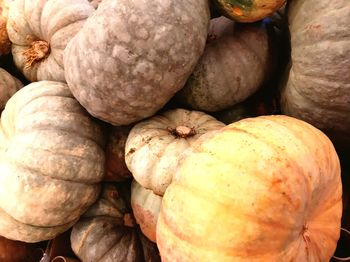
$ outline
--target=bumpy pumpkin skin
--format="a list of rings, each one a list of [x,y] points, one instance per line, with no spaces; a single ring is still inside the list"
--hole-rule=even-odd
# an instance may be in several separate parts
[[[163,198],[161,209],[157,224],[157,243],[163,261],[254,261],[329,261],[335,250],[340,231],[340,223],[342,212],[342,189],[339,160],[331,142],[322,132],[303,121],[283,115],[279,116],[266,116],[245,119],[203,136],[196,143],[183,161],[173,182],[168,188]]]
[[[0,112],[3,110],[7,102],[13,94],[23,87],[23,84],[16,78],[10,74],[5,70],[1,68],[0,69]]]
[[[131,187],[131,204],[132,208],[135,218],[136,222],[140,225],[141,230],[146,237],[151,241],[156,242],[156,226],[160,210],[161,203],[162,197],[155,194],[150,190],[143,188],[140,184],[133,180]]]
[[[286,0],[212,0],[217,6],[223,14],[229,18],[239,22],[255,22],[264,18],[270,15],[282,7]]]
[[[128,168],[137,182],[141,184],[144,188],[152,190],[156,194],[162,196],[170,183],[178,165],[182,153],[187,149],[202,135],[210,131],[219,129],[225,125],[213,117],[202,112],[182,109],[173,109],[141,122],[135,125],[130,132],[125,147],[125,159]]]
[[[94,116],[114,125],[127,125],[155,114],[177,91],[183,87],[204,49],[209,21],[209,8],[207,0],[180,0],[176,1],[168,0],[133,1],[125,0],[106,0],[101,2],[94,15],[88,19],[82,29],[67,46],[65,58],[65,70],[67,82],[77,100]]]
[[[88,16],[94,12],[94,8],[85,0],[34,0],[15,0],[10,9],[7,27],[8,34],[12,44],[12,52],[15,64],[28,80],[32,82],[42,80],[52,80],[65,82],[63,63],[63,51],[68,43],[74,35],[78,32]]]
[[[8,37],[6,26],[8,18],[8,14],[10,2],[14,0],[0,0],[0,56],[3,55],[7,54],[10,52],[11,48],[11,43]]]
[[[324,0],[315,0],[307,1],[297,0],[290,3],[288,14],[290,28],[292,53],[291,54],[292,64],[282,95],[281,103],[283,113],[302,119],[321,129],[338,145],[349,147],[350,141],[350,47],[349,27],[350,19],[350,6],[347,0],[334,1]]]
[[[234,105],[242,101],[255,92],[263,83],[270,68],[271,51],[269,45],[269,37],[266,28],[260,25],[239,25],[224,17],[211,19],[207,44],[204,53],[198,62],[194,71],[188,80],[184,88],[179,91],[178,96],[178,100],[193,109],[213,112],[222,110]]]
[[[111,184],[105,184],[101,196],[97,202],[86,212],[78,223],[74,225],[71,234],[71,245],[73,250],[82,262],[105,262],[109,261],[118,262],[160,262],[159,254],[156,245],[145,238],[137,229],[131,213],[128,206],[123,197],[125,197],[117,187]]]
[[[1,116],[0,133],[0,235],[10,239],[28,242],[37,242],[50,239],[69,228],[87,209],[98,197],[100,186],[98,182],[102,180],[104,173],[103,135],[100,126],[93,122],[88,114],[73,97],[67,85],[59,82],[41,81],[26,86],[17,92],[8,102]]]

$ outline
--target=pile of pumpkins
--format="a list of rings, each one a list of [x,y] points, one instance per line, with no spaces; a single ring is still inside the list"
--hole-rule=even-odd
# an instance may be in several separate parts
[[[94,0],[0,0],[0,262],[35,261],[80,261],[84,262],[105,261],[182,261],[228,261],[335,261],[339,255],[345,256],[350,242],[346,233],[350,226],[349,180],[350,144],[350,0]]]

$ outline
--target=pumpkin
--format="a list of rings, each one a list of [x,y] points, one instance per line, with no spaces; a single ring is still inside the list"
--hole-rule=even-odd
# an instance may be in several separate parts
[[[106,170],[105,174],[104,181],[112,181],[116,182],[124,180],[133,176],[128,169],[125,162],[125,146],[131,127],[125,126],[120,127],[112,127],[109,132],[108,137],[105,156],[106,158]]]
[[[88,16],[94,12],[94,8],[85,0],[71,0],[51,1],[45,0],[41,1],[23,0],[15,0],[10,9],[7,27],[8,34],[12,44],[12,51],[14,62],[21,72],[22,71],[26,78],[32,82],[42,80],[52,80],[65,82],[63,63],[63,51],[70,40],[79,30]]]
[[[156,226],[159,214],[162,198],[162,197],[155,194],[150,190],[143,188],[140,184],[133,180],[131,187],[131,204],[134,216],[136,221],[140,226],[141,230],[146,237],[152,241],[156,243]]]
[[[182,109],[170,110],[138,123],[130,131],[125,147],[125,160],[128,168],[137,182],[147,189],[151,190],[158,195],[163,195],[166,189],[171,182],[173,175],[177,168],[178,162],[182,153],[192,145],[194,141],[207,132],[221,128],[225,125],[213,117],[202,112]]]
[[[224,17],[211,19],[207,45],[204,52],[192,74],[188,80],[184,88],[179,91],[178,96],[179,102],[193,109],[213,112],[223,110],[244,100],[258,90],[262,86],[271,67],[271,50],[269,44],[269,36],[265,27],[261,25],[240,25]]]
[[[9,5],[12,0],[0,0],[0,56],[4,55],[9,53],[11,49],[11,44],[9,40],[7,32],[6,27],[8,16]]]
[[[329,261],[335,250],[339,236],[342,211],[342,188],[339,159],[331,142],[324,133],[303,121],[282,115],[243,119],[219,130],[203,135],[191,148],[183,159],[173,182],[164,194],[157,224],[157,244],[163,261],[251,261]]]
[[[5,70],[1,68],[0,69],[0,111],[4,108],[6,103],[12,95],[16,92],[23,86],[21,82],[16,78],[10,74]]]
[[[33,256],[32,255],[34,254],[34,250],[38,247],[38,244],[30,244],[18,241],[16,241],[10,240],[0,236],[0,262],[19,262],[28,261],[28,258]]]
[[[111,184],[105,184],[101,195],[98,201],[86,212],[78,223],[73,226],[71,237],[71,245],[73,250],[82,262],[106,261],[123,262],[138,262],[144,261],[151,262],[160,261],[159,254],[156,245],[143,236],[135,226],[135,222],[125,197],[131,198],[124,195],[122,190],[115,185]]]
[[[214,4],[216,4],[222,14],[233,20],[247,23],[251,22],[255,22],[264,18],[272,14],[276,11],[282,7],[286,0],[213,0]]]
[[[283,88],[281,98],[282,109],[283,113],[306,121],[319,128],[327,134],[337,146],[349,147],[350,143],[350,94],[350,39],[349,35],[350,11],[349,1],[345,0],[336,1],[316,0],[305,1],[297,0],[291,2],[289,6],[288,15],[291,38],[291,67],[286,76],[286,83],[282,83]]]
[[[75,97],[86,108],[89,113],[98,118],[114,125],[127,125],[153,115],[179,90],[183,87],[204,49],[209,21],[209,6],[207,0],[180,0],[176,1],[168,0],[159,1],[153,0],[148,1],[106,0],[101,2],[95,13],[86,22],[83,27],[67,46],[64,58],[66,80]]]
[[[16,93],[8,102],[1,116],[0,129],[0,235],[10,239],[28,242],[37,242],[53,238],[73,225],[87,209],[98,197],[100,186],[104,173],[104,166],[103,137],[101,129],[73,97],[67,85],[63,83],[50,81],[41,81],[27,85]]]

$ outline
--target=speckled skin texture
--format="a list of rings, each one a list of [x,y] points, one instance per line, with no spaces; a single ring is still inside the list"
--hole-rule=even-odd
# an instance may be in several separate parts
[[[86,212],[78,223],[74,225],[71,234],[71,245],[73,250],[82,262],[160,262],[159,254],[156,245],[144,237],[134,223],[127,201],[124,197],[130,198],[130,195],[126,196],[115,186],[111,184],[105,184],[101,195],[98,201]],[[127,221],[125,217],[129,218]]]
[[[304,120],[325,131],[337,145],[348,147],[350,146],[350,39],[349,31],[350,17],[350,5],[348,0],[311,0],[305,1],[297,0],[291,2],[289,9],[289,20],[291,36],[292,58],[292,66],[289,72],[288,79],[282,94],[281,104],[284,113]]]
[[[132,123],[155,114],[178,90],[182,88],[204,49],[209,21],[209,9],[207,0],[180,0],[176,1],[168,0],[106,0],[101,2],[95,14],[89,18],[83,28],[68,45],[65,54],[65,70],[67,82],[74,95],[83,106],[94,116],[114,125],[124,125]]]
[[[7,27],[9,37],[12,43],[12,51],[14,59],[16,65],[30,81],[51,80],[65,82],[63,63],[63,51],[69,41],[79,30],[88,16],[94,12],[94,8],[85,0],[15,0],[13,4],[11,5]],[[39,61],[35,62],[30,66],[26,66],[27,56],[22,53],[31,48],[31,44],[38,40],[42,40],[48,42],[50,50],[47,57]]]
[[[0,131],[0,235],[10,239],[28,242],[35,242],[50,239],[69,228],[87,209],[98,197],[100,187],[99,183],[102,179],[104,174],[104,166],[103,137],[101,129],[73,97],[67,85],[59,82],[41,81],[26,86],[17,92],[8,102],[1,116]]]
[[[162,196],[168,186],[171,182],[174,174],[178,167],[178,164],[181,158],[181,154],[187,150],[199,137],[208,132],[222,128],[225,124],[217,120],[213,117],[200,111],[193,111],[182,109],[174,109],[155,116],[149,119],[143,121],[135,125],[130,132],[125,147],[125,158],[127,166],[133,175],[136,181],[141,184],[144,188],[152,190],[156,194]],[[186,137],[179,137],[170,131],[181,126],[193,129],[194,134]]]
[[[20,81],[5,70],[1,68],[0,69],[0,113],[4,108],[6,103],[14,93],[18,91],[23,85]]]
[[[193,109],[213,112],[222,110],[234,105],[242,101],[255,92],[263,84],[270,66],[271,52],[269,44],[269,37],[267,31],[263,26],[255,25],[239,25],[224,17],[219,17],[211,20],[206,48],[194,71],[188,80],[184,88],[179,91],[178,100]]]
[[[156,242],[156,226],[160,210],[161,205],[162,197],[154,194],[152,190],[147,189],[143,188],[140,184],[133,180],[131,187],[131,204],[132,208],[135,218],[136,222],[140,225],[141,230],[145,236],[153,242]]]

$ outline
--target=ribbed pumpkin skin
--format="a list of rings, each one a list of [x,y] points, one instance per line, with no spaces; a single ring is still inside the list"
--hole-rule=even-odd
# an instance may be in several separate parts
[[[350,22],[350,5],[348,0],[315,0],[307,1],[297,0],[291,2],[289,8],[289,20],[292,52],[291,56],[292,66],[289,73],[288,80],[282,93],[282,109],[285,114],[299,118],[306,121],[323,130],[331,138],[334,143],[348,147],[350,143],[350,46],[349,26]]]
[[[16,93],[8,102],[1,116],[0,135],[0,234],[6,238],[28,242],[37,242],[50,239],[69,228],[80,216],[98,197],[100,186],[98,182],[102,180],[104,173],[104,166],[103,137],[101,129],[73,97],[67,85],[59,82],[42,81],[28,85]]]
[[[10,9],[7,27],[8,34],[12,44],[12,52],[16,66],[22,71],[26,78],[32,82],[42,80],[52,80],[65,82],[63,63],[63,51],[68,43],[74,35],[78,32],[88,16],[94,12],[94,8],[85,0],[15,0]],[[31,62],[29,60],[32,56],[41,57],[42,58]],[[48,46],[47,55],[42,51]],[[32,53],[35,48],[37,54]]]
[[[211,116],[199,111],[193,111],[182,109],[174,109],[140,122],[133,127],[129,134],[125,147],[125,160],[128,168],[137,182],[147,189],[151,189],[156,194],[162,196],[170,183],[178,165],[182,153],[186,150],[202,135],[213,130],[219,129],[225,125]],[[176,132],[177,127],[185,127],[193,130],[195,133],[180,137]]]
[[[219,261],[329,261],[335,250],[340,231],[340,223],[342,212],[342,189],[339,160],[331,142],[321,131],[302,121],[282,115],[283,116],[266,116],[245,119],[203,136],[198,140],[180,166],[172,184],[168,188],[163,198],[157,225],[157,243],[163,262],[170,261]]]
[[[204,49],[209,21],[209,8],[207,0],[152,0],[148,1],[106,0],[101,2],[94,15],[89,19],[78,34],[67,46],[65,58],[65,70],[67,82],[77,100],[94,116],[114,125],[127,125],[155,114],[177,91],[183,87]]]
[[[19,80],[10,74],[5,70],[1,68],[0,69],[0,112],[2,111],[5,106],[6,103],[14,93],[18,91],[23,85]]]
[[[6,26],[8,18],[9,5],[12,0],[0,0],[0,56],[6,54],[10,52],[11,48],[11,44],[7,33]]]
[[[213,0],[213,1],[221,11],[225,15],[229,18],[241,22],[255,22],[264,18],[270,15],[282,7],[286,0]]]
[[[178,96],[180,101],[184,103],[192,109],[213,112],[222,110],[234,105],[242,101],[255,92],[263,83],[271,65],[271,51],[269,45],[269,37],[266,28],[261,25],[239,25],[224,17],[220,17],[211,20],[209,29],[208,40],[204,53],[198,62],[194,71],[188,80],[184,88],[180,90]]]
[[[144,237],[137,229],[134,224],[128,224],[132,215],[124,199],[121,191],[115,186],[111,184],[105,184],[101,195],[98,201],[86,212],[78,223],[74,225],[71,234],[71,245],[73,250],[82,262],[146,262],[160,262],[158,251],[156,245]]]
[[[133,180],[131,188],[131,204],[132,208],[135,218],[136,222],[140,225],[141,230],[146,237],[152,241],[156,243],[156,226],[160,210],[161,203],[162,197],[155,194],[150,190],[143,188],[140,184]]]

